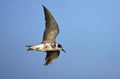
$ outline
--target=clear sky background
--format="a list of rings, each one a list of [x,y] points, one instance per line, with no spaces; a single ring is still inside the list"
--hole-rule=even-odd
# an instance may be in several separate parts
[[[0,0],[0,79],[120,79],[120,0]],[[62,53],[54,63],[47,66],[43,66],[44,60],[46,54],[41,52],[30,52],[26,50],[26,45],[33,45],[41,43],[42,39],[42,35],[44,30],[45,24],[44,14],[42,4],[46,6],[50,11],[53,15],[58,23],[59,24],[60,32],[57,38],[57,42],[62,44],[67,53],[60,52]]]

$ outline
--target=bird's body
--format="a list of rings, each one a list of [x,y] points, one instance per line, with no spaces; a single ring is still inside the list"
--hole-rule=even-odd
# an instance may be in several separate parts
[[[59,48],[58,44],[55,44],[55,45],[51,43],[41,43],[43,44],[34,45],[26,46],[28,47],[28,51],[29,50],[42,51],[42,52],[51,51],[62,50],[62,48]]]
[[[45,25],[46,25],[45,30],[43,35],[43,39],[41,44],[35,45],[31,45],[27,46],[30,51],[32,50],[46,52],[47,54],[45,59],[46,61],[44,65],[46,65],[50,64],[56,60],[60,53],[60,49],[61,50],[65,52],[62,46],[63,45],[57,44],[55,40],[57,35],[58,35],[59,31],[59,28],[57,23],[50,12],[49,11],[45,6],[43,6],[44,10],[45,18],[46,22]]]

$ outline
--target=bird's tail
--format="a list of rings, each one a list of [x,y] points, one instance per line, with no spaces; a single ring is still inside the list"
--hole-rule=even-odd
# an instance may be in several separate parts
[[[30,51],[35,50],[34,45],[29,45],[25,46],[29,49],[26,50]]]

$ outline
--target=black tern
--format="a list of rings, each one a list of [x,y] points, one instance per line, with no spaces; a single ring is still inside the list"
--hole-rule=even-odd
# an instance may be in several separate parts
[[[63,45],[61,45],[57,43],[56,43],[55,39],[56,41],[56,36],[57,36],[59,32],[59,28],[57,23],[52,15],[48,9],[43,5],[42,5],[44,10],[45,20],[46,21],[45,26],[45,31],[44,31],[42,43],[37,45],[31,45],[27,46],[29,51],[36,50],[34,51],[39,51],[46,52],[46,56],[45,61],[47,61],[43,64],[46,65],[53,63],[58,57],[60,53],[60,51],[61,49],[64,53],[65,51],[62,46]]]

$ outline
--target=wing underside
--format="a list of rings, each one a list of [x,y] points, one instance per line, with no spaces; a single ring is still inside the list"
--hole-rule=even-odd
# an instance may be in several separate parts
[[[53,63],[58,57],[60,53],[60,51],[47,51],[49,52],[45,52],[47,53],[46,56],[45,61],[47,61],[43,64],[46,65]]]
[[[43,6],[44,10],[45,20],[46,21],[44,34],[43,35],[43,42],[47,42],[45,41],[50,42],[55,42],[56,36],[58,35],[59,31],[58,25],[55,20],[51,13],[49,11],[45,6]]]

